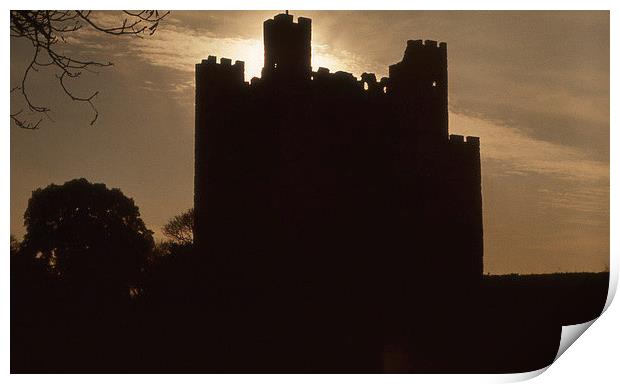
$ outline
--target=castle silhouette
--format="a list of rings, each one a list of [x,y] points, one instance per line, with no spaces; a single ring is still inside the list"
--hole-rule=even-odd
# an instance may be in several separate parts
[[[56,242],[64,260],[51,266],[32,243],[11,244],[11,373],[498,373],[527,372],[549,366],[557,356],[563,325],[584,323],[598,317],[605,306],[610,274],[577,274],[482,276],[482,220],[479,139],[448,134],[447,52],[445,43],[409,41],[402,61],[389,67],[389,77],[378,80],[366,72],[359,80],[347,73],[311,68],[311,20],[282,13],[265,22],[265,66],[261,77],[245,84],[243,63],[211,57],[196,66],[195,245],[169,244],[148,252],[149,262],[141,262],[134,236],[119,230],[101,235],[100,227],[110,221],[95,214],[111,204],[107,197],[92,199],[93,185],[81,179],[35,191],[24,216],[44,224],[66,218],[57,240],[44,229],[41,250]],[[62,188],[73,186],[54,199],[56,208],[34,215],[30,209],[45,190]],[[82,215],[66,215],[67,201],[74,200],[89,213],[86,227]],[[107,191],[128,201],[137,220],[139,210],[118,189]],[[145,225],[135,224],[130,232],[147,232]]]
[[[429,40],[409,40],[402,61],[389,67],[389,76],[378,81],[373,73],[363,73],[359,81],[352,74],[311,67],[311,19],[299,17],[295,23],[288,11],[264,22],[264,66],[261,77],[244,83],[244,62],[210,56],[196,66],[194,241],[197,252],[205,258],[214,285],[211,300],[232,308],[243,308],[251,313],[270,314],[269,326],[285,333],[290,324],[272,325],[279,316],[298,316],[318,332],[305,331],[307,345],[321,338],[336,346],[336,339],[375,334],[379,346],[387,331],[405,327],[416,308],[436,308],[456,287],[461,292],[476,288],[483,275],[483,240],[479,138],[448,134],[448,87],[447,44]],[[347,354],[366,346],[353,347],[345,340]]]

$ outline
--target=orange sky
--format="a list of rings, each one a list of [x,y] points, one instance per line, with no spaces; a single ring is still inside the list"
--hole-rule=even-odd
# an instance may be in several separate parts
[[[358,76],[363,72],[376,72],[379,77],[387,74],[387,66],[401,59],[407,39],[432,39],[448,42],[449,72],[450,133],[481,136],[485,238],[485,273],[533,273],[567,271],[597,271],[609,268],[609,12],[337,12],[291,11],[293,15],[313,18],[313,66],[348,71]],[[23,236],[22,216],[32,189],[81,177],[116,187],[135,200],[148,227],[157,233],[167,219],[193,205],[193,64],[210,55],[246,61],[246,80],[259,75],[262,62],[262,21],[278,12],[174,12],[163,22],[155,35],[145,39],[126,39],[100,35],[86,30],[69,40],[68,51],[80,56],[113,61],[114,67],[102,70],[98,75],[88,74],[75,85],[77,91],[100,90],[95,103],[101,115],[94,126],[88,125],[92,117],[88,107],[70,102],[53,83],[52,73],[38,73],[30,79],[34,98],[52,107],[54,122],[45,122],[38,132],[11,128],[11,233]],[[27,44],[11,40],[11,83],[18,81],[30,52]],[[102,13],[102,22],[116,18],[117,12]],[[21,99],[12,96],[11,105],[19,109]]]

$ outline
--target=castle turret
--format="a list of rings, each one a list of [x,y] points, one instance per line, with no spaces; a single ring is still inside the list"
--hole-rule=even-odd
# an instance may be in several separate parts
[[[239,106],[239,97],[245,87],[244,78],[244,61],[237,61],[233,64],[231,59],[221,58],[218,64],[216,56],[210,56],[196,65],[195,78],[196,83],[195,104],[195,157],[194,202],[195,218],[194,241],[198,249],[201,250],[206,236],[213,233],[206,221],[208,206],[213,201],[208,198],[217,182],[206,183],[207,175],[213,180],[213,172],[209,169],[217,155],[217,151],[212,149],[222,147],[222,133],[231,129],[234,124],[230,117],[237,113]]]
[[[452,192],[444,202],[449,218],[446,223],[446,228],[451,237],[452,242],[447,247],[446,254],[459,254],[458,258],[451,260],[453,271],[461,280],[478,283],[483,274],[483,229],[480,148],[480,138],[472,136],[450,135],[448,143],[447,160],[448,166],[444,175],[445,188]]]
[[[409,40],[402,61],[389,67],[389,94],[399,114],[402,118],[400,124],[403,129],[410,130],[418,139],[426,144],[431,144],[435,142],[445,142],[448,138],[448,82],[447,59],[447,44],[430,40]]]
[[[264,79],[276,78],[288,81],[297,81],[309,79],[311,74],[311,19],[299,17],[296,24],[293,20],[293,15],[285,14],[278,14],[273,19],[265,20],[264,25],[264,66],[262,74]]]

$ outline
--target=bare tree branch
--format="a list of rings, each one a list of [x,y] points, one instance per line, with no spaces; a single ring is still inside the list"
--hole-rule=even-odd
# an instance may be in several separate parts
[[[170,219],[166,225],[162,227],[162,233],[176,243],[184,245],[188,245],[193,243],[193,235],[194,213],[193,207],[190,209]]]
[[[94,91],[88,96],[84,97],[75,95],[65,82],[66,78],[77,79],[85,71],[96,73],[93,68],[113,66],[111,62],[79,59],[58,52],[55,45],[60,42],[67,43],[66,35],[80,30],[85,26],[106,34],[118,36],[125,35],[140,37],[145,34],[152,35],[156,30],[161,20],[168,16],[169,11],[161,13],[157,11],[123,11],[124,16],[120,25],[104,26],[97,21],[92,11],[11,11],[11,38],[30,40],[33,47],[33,55],[26,68],[22,77],[20,85],[12,88],[10,92],[19,91],[31,113],[43,115],[35,124],[22,115],[22,110],[10,115],[12,121],[18,128],[37,129],[44,118],[54,121],[49,117],[50,108],[33,102],[27,86],[28,79],[32,72],[37,72],[42,68],[52,68],[57,72],[55,76],[58,80],[62,90],[74,102],[88,103],[93,112],[94,116],[90,123],[92,126],[96,121],[99,114],[93,102],[99,91]]]
[[[36,124],[32,124],[20,119],[18,116],[20,114],[24,111],[21,110],[17,112],[10,115],[11,119],[15,123],[17,127],[25,129],[29,129],[33,130],[38,129],[39,124],[41,123],[42,119],[39,120]]]

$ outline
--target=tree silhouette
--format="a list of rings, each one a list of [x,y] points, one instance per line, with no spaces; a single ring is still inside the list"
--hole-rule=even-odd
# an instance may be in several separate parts
[[[181,214],[180,214],[173,217],[162,229],[163,234],[174,242],[183,245],[188,245],[193,243],[193,235],[194,213],[193,207]]]
[[[92,184],[84,179],[76,179],[59,186],[52,184],[43,189],[37,189],[33,193],[24,216],[27,231],[21,248],[30,255],[44,261],[50,270],[62,279],[83,291],[86,286],[108,293],[112,291],[126,296],[130,288],[137,283],[145,261],[153,246],[152,232],[147,229],[140,216],[138,207],[118,189],[109,189],[103,184]]]
[[[20,243],[15,236],[11,234],[10,237],[10,250],[11,254],[17,253],[20,247]]]
[[[152,35],[156,30],[160,21],[167,16],[170,12],[148,11],[123,11],[123,16],[116,25],[109,25],[100,21],[92,11],[11,10],[10,15],[11,38],[28,40],[32,45],[32,56],[26,68],[19,85],[12,87],[11,93],[19,90],[31,114],[47,116],[50,108],[34,103],[31,98],[27,85],[29,74],[45,68],[50,68],[56,71],[55,75],[63,91],[73,101],[86,103],[90,106],[94,114],[90,124],[94,124],[98,117],[98,112],[92,101],[98,93],[97,90],[86,96],[78,96],[65,84],[65,80],[79,78],[83,71],[92,72],[94,68],[106,67],[113,65],[112,63],[71,56],[65,53],[65,48],[68,42],[68,38],[83,28],[87,27],[99,33],[117,36],[122,35],[131,35],[139,37],[145,34]],[[24,118],[21,110],[11,113],[10,118],[17,127],[28,129],[37,129],[42,121],[43,116],[35,123]],[[63,43],[63,47],[59,48],[57,43]]]

